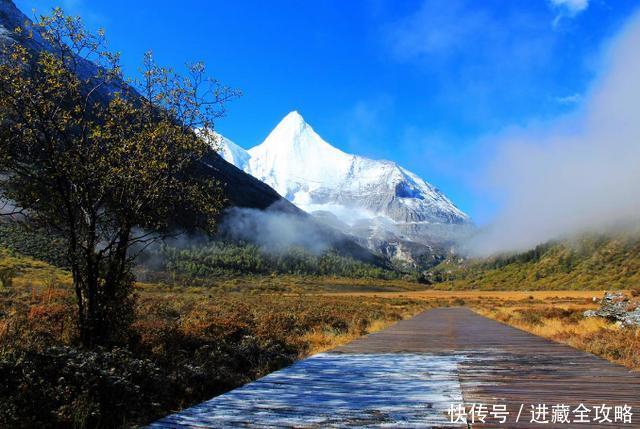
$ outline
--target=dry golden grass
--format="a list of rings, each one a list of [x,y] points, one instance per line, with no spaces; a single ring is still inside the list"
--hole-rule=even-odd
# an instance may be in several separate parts
[[[403,298],[402,294],[383,296],[358,296],[338,293],[319,295],[300,292],[278,292],[271,288],[278,277],[243,278],[232,284],[238,286],[253,282],[246,293],[241,287],[239,292],[218,288],[196,287],[176,287],[138,282],[135,287],[138,304],[138,315],[133,326],[143,340],[160,341],[158,336],[169,330],[176,330],[182,335],[197,336],[215,331],[224,336],[230,331],[253,331],[259,336],[269,338],[275,336],[299,349],[299,358],[340,346],[368,333],[384,329],[399,320],[408,318],[434,305],[424,300]],[[16,329],[28,336],[43,331],[54,342],[73,343],[75,334],[74,318],[75,308],[69,273],[25,256],[14,257],[5,253],[0,255],[0,263],[20,267],[10,290],[0,292],[0,338],[16,337]],[[285,283],[298,282],[307,286],[318,285],[319,279],[288,277],[282,278]],[[380,288],[378,281],[360,280],[353,286],[357,288]],[[49,333],[51,318],[64,319],[65,327]],[[332,290],[338,285],[346,285],[347,279],[326,279]],[[407,287],[400,282],[385,284],[389,289]]]
[[[346,344],[362,336],[363,333],[356,330],[350,330],[347,332],[338,332],[331,330],[325,330],[316,329],[302,336],[302,340],[309,345],[305,355],[312,355],[330,350]],[[395,320],[375,319],[370,324],[366,331],[365,335],[371,333],[377,332],[387,328],[397,322]],[[414,314],[407,314],[408,318]]]
[[[584,318],[582,314],[586,309],[595,308],[599,305],[593,302],[576,302],[570,303],[549,299],[541,303],[535,301],[529,304],[522,301],[489,306],[482,303],[476,303],[472,306],[473,310],[482,315],[510,325],[539,336],[553,340],[596,355],[635,370],[640,370],[640,329],[623,328],[602,318]]]
[[[287,274],[257,275],[250,274],[241,276],[225,276],[202,279],[195,278],[172,285],[168,284],[166,288],[183,289],[186,284],[190,290],[204,290],[217,293],[316,293],[320,291],[329,293],[354,292],[390,292],[420,291],[425,289],[425,285],[409,280],[386,280],[367,278],[354,278],[330,276],[296,275]],[[140,287],[150,286],[153,290],[154,283],[145,283],[139,282]]]
[[[60,269],[46,263],[29,257],[12,255],[7,249],[0,248],[0,268],[10,268],[16,271],[16,276],[13,280],[13,286],[20,288],[35,286],[39,288],[44,287],[50,288],[54,284],[58,284],[71,285],[71,276],[69,272]]]
[[[400,292],[396,291],[386,292],[356,291],[328,293],[320,293],[322,294],[336,296],[351,296],[397,298],[426,299],[470,299],[474,300],[481,299],[518,300],[530,299],[532,297],[537,300],[546,299],[560,299],[564,298],[572,300],[579,299],[592,299],[594,296],[599,298],[603,295],[604,291],[579,291],[575,290],[557,291],[497,291],[475,290],[459,290],[455,291],[435,290],[412,291],[406,291]]]
[[[604,319],[598,318],[585,318],[574,324],[568,324],[566,320],[557,317],[541,318],[540,323],[532,324],[523,318],[517,316],[511,317],[502,309],[481,309],[474,309],[478,314],[507,323],[515,327],[545,338],[552,338],[560,333],[568,335],[583,335],[595,332],[601,329],[617,329],[616,325],[613,325]],[[510,311],[525,309],[527,307],[520,307],[518,308],[509,308]],[[557,307],[561,309],[567,307]]]

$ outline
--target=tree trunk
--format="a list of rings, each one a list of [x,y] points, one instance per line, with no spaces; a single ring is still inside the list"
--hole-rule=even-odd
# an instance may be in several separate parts
[[[113,249],[104,255],[100,255],[97,250],[81,252],[81,261],[75,261],[72,266],[77,267],[72,270],[78,302],[78,321],[81,343],[87,347],[109,344],[121,337],[129,323],[133,312],[132,302],[128,295],[133,283],[128,268],[127,255],[130,228],[125,228],[118,232],[118,238]]]

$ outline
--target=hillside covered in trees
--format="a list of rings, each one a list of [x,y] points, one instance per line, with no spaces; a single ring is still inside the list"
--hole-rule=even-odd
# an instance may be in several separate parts
[[[627,289],[640,285],[640,234],[636,233],[598,234],[591,234],[565,240],[546,243],[524,252],[500,255],[488,258],[479,258],[465,259],[457,257],[450,257],[429,272],[427,278],[439,288],[509,289],[532,290],[554,289],[558,290],[577,289],[601,290],[606,289]]]
[[[246,243],[233,243],[218,241],[205,246],[193,247],[180,249],[175,247],[163,246],[149,257],[159,256],[161,261],[161,271],[188,277],[197,277],[204,278],[225,275],[262,274],[273,274],[318,275],[334,275],[348,277],[362,278],[366,277],[388,279],[397,278],[401,275],[396,271],[358,261],[331,251],[320,254],[315,254],[298,247],[293,247],[284,252],[266,252],[257,246]]]

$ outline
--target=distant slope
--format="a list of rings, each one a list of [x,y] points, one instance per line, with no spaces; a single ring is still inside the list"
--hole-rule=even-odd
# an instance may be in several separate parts
[[[66,247],[66,243],[61,239],[48,234],[44,231],[30,228],[26,228],[19,224],[0,220],[0,248],[5,248],[17,253],[42,261],[57,267],[68,268],[67,260],[65,257]]]
[[[438,288],[512,289],[516,290],[571,289],[623,289],[640,286],[640,233],[609,235],[585,235],[574,239],[544,244],[526,252],[483,259],[472,259],[468,260],[449,258],[430,271],[428,277]]]
[[[0,271],[10,271],[12,274],[11,278],[13,285],[20,284],[28,286],[30,288],[35,284],[46,284],[62,282],[65,283],[69,282],[71,277],[69,272],[53,265],[51,265],[43,261],[26,256],[7,248],[0,244]]]

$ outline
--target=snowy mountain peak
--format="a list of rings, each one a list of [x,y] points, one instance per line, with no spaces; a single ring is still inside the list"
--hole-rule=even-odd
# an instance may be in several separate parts
[[[323,152],[328,156],[335,156],[342,157],[347,155],[332,146],[321,138],[297,111],[292,111],[284,117],[261,144],[249,150],[249,152],[253,157],[263,153],[277,154],[281,156],[293,156],[298,158],[318,155]]]
[[[293,144],[302,142],[306,140],[302,136],[307,133],[314,133],[313,129],[307,124],[302,116],[296,111],[292,111],[284,117],[272,131],[264,142],[272,145],[281,146],[288,144]]]
[[[276,127],[277,129],[279,126],[296,127],[302,128],[307,125],[303,117],[297,110],[293,110],[286,115],[280,122]]]
[[[348,224],[358,219],[382,217],[401,224],[463,224],[469,221],[469,217],[461,211],[436,188],[413,173],[390,161],[378,161],[346,153],[334,147],[321,138],[296,110],[286,115],[261,144],[245,151],[236,145],[226,144],[224,138],[221,153],[224,158],[272,187],[283,196],[301,208],[310,212],[321,210],[332,212]]]

